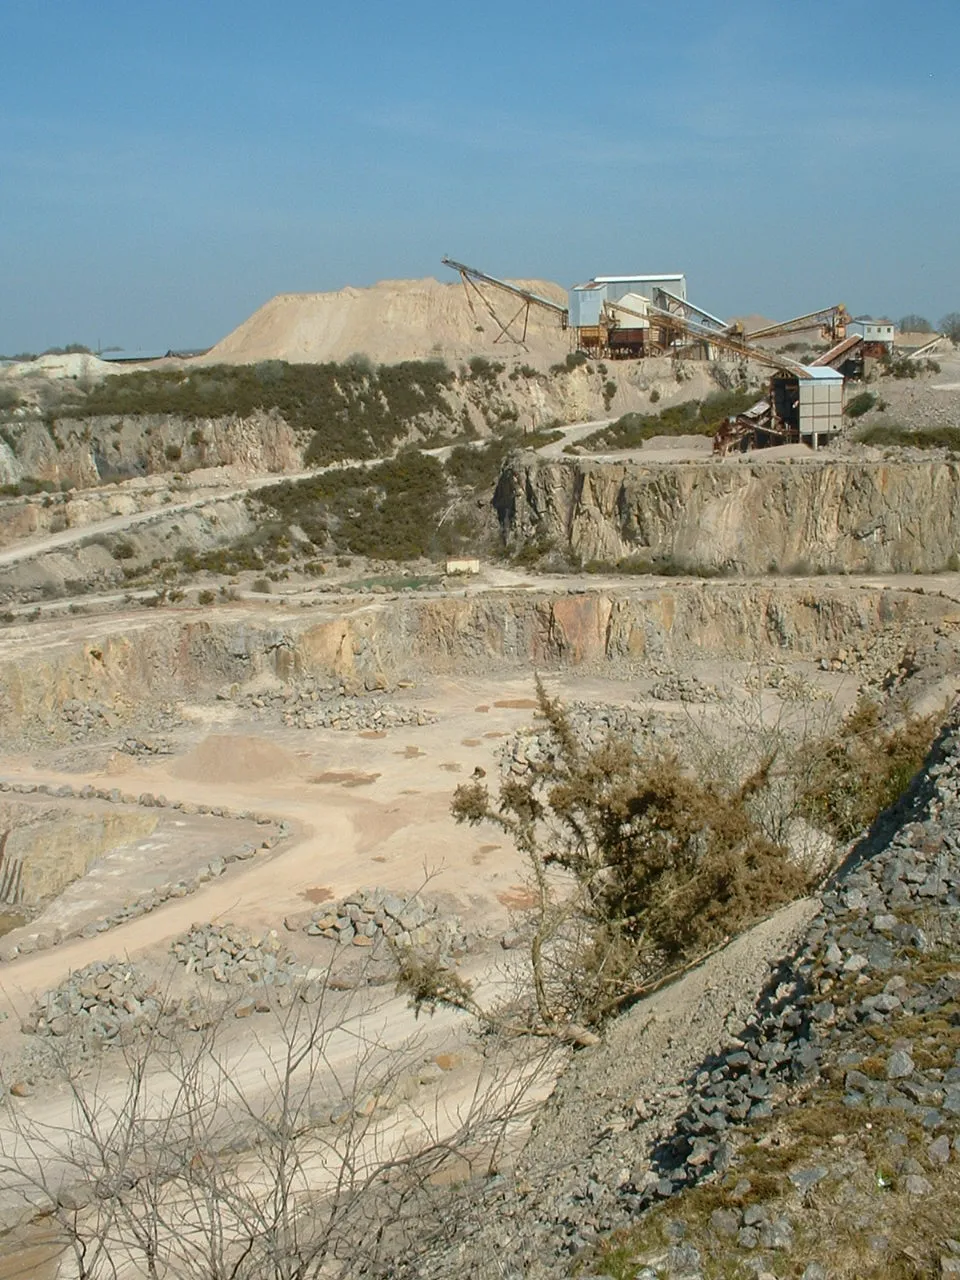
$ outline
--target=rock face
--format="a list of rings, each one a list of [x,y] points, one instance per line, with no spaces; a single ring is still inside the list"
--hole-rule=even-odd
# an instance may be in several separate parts
[[[23,476],[81,489],[132,477],[224,466],[269,472],[296,471],[302,463],[302,451],[291,428],[278,414],[256,411],[248,416],[194,419],[164,414],[94,417],[87,420],[57,419],[51,426],[41,417],[16,420],[6,428],[10,443],[0,464],[12,481]]]
[[[679,567],[754,574],[771,571],[931,572],[943,569],[960,550],[960,466],[944,461],[853,462],[845,459],[653,464],[541,459],[531,454],[518,454],[506,464],[493,500],[507,544],[515,549],[536,539],[573,553],[584,561],[614,562],[632,556]]]
[[[32,651],[24,642],[27,631],[8,630],[11,645],[0,659],[0,733],[38,732],[59,741],[72,735],[61,711],[70,698],[103,705],[115,729],[141,718],[146,703],[200,695],[270,672],[286,681],[335,676],[352,689],[393,687],[397,681],[431,672],[486,672],[505,663],[524,671],[572,666],[632,670],[696,655],[821,658],[885,630],[922,632],[952,618],[956,605],[940,597],[893,589],[771,584],[686,583],[567,593],[521,592],[482,596],[386,600],[380,605],[347,601],[294,618],[244,618],[211,612],[208,619],[170,614],[124,633],[71,639]]]

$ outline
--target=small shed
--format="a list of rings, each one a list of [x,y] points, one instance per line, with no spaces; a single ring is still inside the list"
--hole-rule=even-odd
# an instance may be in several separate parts
[[[891,323],[884,321],[860,320],[849,321],[846,327],[847,336],[861,336],[865,348],[871,345],[883,346],[888,351],[892,350],[895,339],[895,326]]]
[[[794,374],[776,375],[771,381],[771,397],[774,419],[782,428],[785,439],[804,443],[815,449],[827,443],[843,430],[844,393],[845,381],[842,373],[829,367],[815,366],[803,366],[805,376]]]

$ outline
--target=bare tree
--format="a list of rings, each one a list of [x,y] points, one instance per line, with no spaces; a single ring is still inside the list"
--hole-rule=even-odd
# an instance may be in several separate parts
[[[409,1082],[423,1056],[423,1036],[393,1037],[398,1002],[390,992],[336,992],[326,982],[309,984],[286,1009],[270,988],[259,993],[272,1006],[253,1035],[225,1006],[211,1011],[196,1032],[162,1021],[120,1051],[107,1052],[92,1076],[63,1066],[64,1102],[57,1108],[12,1105],[0,1133],[0,1171],[9,1189],[55,1220],[78,1280],[107,1280],[116,1277],[203,1277],[207,1280],[298,1280],[355,1274],[451,1226],[431,1204],[430,1181],[455,1158],[467,1168],[488,1167],[529,1108],[533,1086],[549,1076],[549,1053],[542,1044],[535,1053],[518,1044],[479,1056],[472,1092],[451,1106],[438,1097],[429,1106],[410,1097]]]

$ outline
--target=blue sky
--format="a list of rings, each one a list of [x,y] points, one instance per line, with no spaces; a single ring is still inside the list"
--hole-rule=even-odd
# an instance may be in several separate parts
[[[604,6],[553,1],[366,0],[357,6],[290,0],[271,6],[246,0],[0,0],[0,353],[75,342],[145,348],[212,344],[274,293],[370,284],[381,278],[446,274],[438,261],[444,253],[496,274],[556,279],[565,284],[606,272],[685,270],[693,299],[722,316],[758,312],[777,319],[842,300],[857,313],[920,311],[934,320],[960,306],[959,0],[839,5],[821,0],[608,0]]]

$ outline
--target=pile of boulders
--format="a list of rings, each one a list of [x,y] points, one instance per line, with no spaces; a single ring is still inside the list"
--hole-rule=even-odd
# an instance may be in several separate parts
[[[187,967],[187,971],[207,975],[218,983],[259,984],[270,986],[287,986],[296,972],[296,958],[286,949],[274,929],[258,935],[229,924],[193,924],[189,932],[171,943],[171,951],[177,961]]]
[[[685,675],[678,673],[672,673],[654,684],[650,691],[650,696],[657,701],[677,701],[689,703],[715,703],[724,700],[724,694],[714,685],[701,679],[695,675]]]
[[[437,948],[444,957],[457,958],[473,948],[473,939],[466,933],[459,916],[444,916],[437,904],[424,902],[419,896],[405,897],[379,886],[371,889],[360,889],[340,900],[319,907],[303,930],[310,936],[327,938],[341,945],[372,948],[385,939],[398,948]]]
[[[915,669],[916,656],[914,639],[900,628],[892,627],[865,637],[855,645],[843,646],[820,659],[821,670],[857,674],[862,685],[890,688],[908,678]]]
[[[21,1027],[25,1033],[43,1036],[70,1037],[103,1042],[113,1040],[126,1028],[147,1028],[155,1024],[163,1008],[157,986],[133,965],[121,960],[96,961],[73,974],[58,987],[45,993],[35,1004]]]
[[[648,745],[666,731],[652,712],[634,704],[594,704],[578,701],[564,706],[564,712],[573,734],[581,748],[587,750],[600,746],[612,737],[630,742],[637,747]],[[519,776],[536,771],[556,758],[558,746],[553,730],[541,723],[518,731],[505,743],[500,756],[501,774]]]
[[[292,708],[285,709],[282,716],[284,724],[301,729],[328,728],[346,731],[387,729],[404,726],[433,724],[438,718],[434,713],[421,709],[401,707],[377,697],[359,697],[344,696],[315,702],[302,702]]]
[[[61,705],[60,709],[62,718],[72,731],[70,736],[75,740],[80,739],[88,733],[113,728],[117,723],[117,714],[102,703],[97,701],[85,703],[75,698],[67,698]]]
[[[120,744],[120,750],[124,753],[139,758],[146,758],[171,754],[173,749],[169,741],[155,738],[146,738],[128,737]]]
[[[233,701],[257,714],[279,714],[282,724],[299,729],[330,728],[347,731],[385,729],[403,726],[435,723],[438,717],[432,712],[417,708],[405,707],[384,699],[381,695],[385,690],[379,687],[364,694],[357,693],[344,684],[317,679],[269,690],[230,695]]]

